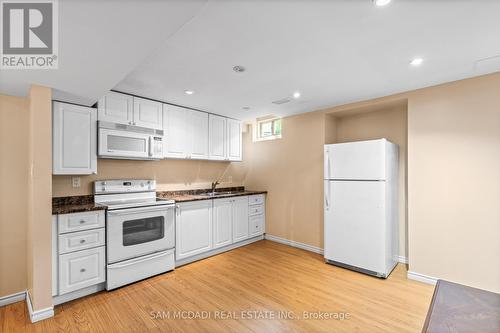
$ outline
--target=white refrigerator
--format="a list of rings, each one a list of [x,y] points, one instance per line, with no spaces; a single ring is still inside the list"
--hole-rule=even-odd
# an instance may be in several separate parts
[[[326,262],[343,267],[386,279],[398,262],[398,146],[384,139],[324,145],[324,255]]]

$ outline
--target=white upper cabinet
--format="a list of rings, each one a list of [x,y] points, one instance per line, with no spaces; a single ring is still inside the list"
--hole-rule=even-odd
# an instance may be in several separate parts
[[[163,129],[163,120],[162,103],[146,99],[141,98],[133,97],[133,125],[144,127],[159,129]]]
[[[97,116],[97,109],[59,102],[53,102],[53,174],[60,175],[73,175],[97,174],[97,130],[96,126]]]
[[[227,118],[227,154],[228,160],[233,161],[242,161],[242,126],[240,121]]]
[[[188,139],[190,151],[189,150],[190,158],[197,159],[209,159],[209,117],[208,113],[197,111],[192,110],[188,110]]]
[[[165,104],[164,107],[164,131],[165,145],[164,149],[166,158],[204,159],[208,159],[208,144],[209,122],[207,113]]]
[[[101,121],[106,121],[128,125],[133,125],[133,97],[128,95],[123,94],[114,92],[108,92],[105,96],[100,99],[98,103],[98,119]]]
[[[187,122],[186,109],[180,107],[164,104],[163,111],[164,109],[164,156],[167,158],[188,158],[188,145],[187,138],[188,126]]]
[[[227,118],[220,116],[209,114],[209,159],[214,160],[227,160],[227,143],[226,145],[227,137],[227,129],[226,131]]]
[[[135,97],[125,94],[114,92],[108,92],[105,96],[100,99],[98,103],[98,120],[128,125],[132,125],[157,129],[163,129],[163,120],[162,103],[142,98]]]

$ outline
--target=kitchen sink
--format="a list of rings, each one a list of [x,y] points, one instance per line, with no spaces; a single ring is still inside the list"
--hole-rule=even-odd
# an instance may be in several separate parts
[[[199,194],[202,196],[213,197],[223,196],[226,195],[230,195],[234,194],[243,193],[242,191],[226,191],[222,192],[213,192],[203,193]]]

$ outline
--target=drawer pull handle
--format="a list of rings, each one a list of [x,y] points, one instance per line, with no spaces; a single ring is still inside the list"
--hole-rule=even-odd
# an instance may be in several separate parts
[[[81,244],[85,243],[85,239],[81,239],[80,242]]]
[[[82,273],[86,271],[86,269],[85,268],[81,268],[80,271]]]
[[[78,222],[81,224],[85,223],[85,219],[84,221],[83,219]]]

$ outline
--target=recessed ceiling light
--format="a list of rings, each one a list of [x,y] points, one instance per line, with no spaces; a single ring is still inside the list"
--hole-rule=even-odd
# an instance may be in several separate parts
[[[380,6],[385,6],[391,2],[391,0],[373,0],[374,4],[377,6],[382,7]]]
[[[190,90],[185,90],[185,92],[184,90],[185,94],[190,95],[194,94],[194,91]]]
[[[233,71],[240,73],[240,72],[244,72],[246,70],[245,67],[238,65],[233,67]]]
[[[293,98],[297,99],[300,98],[301,94],[300,92],[294,92],[293,94]]]
[[[423,62],[423,58],[418,57],[416,58],[415,58],[410,61],[410,65],[414,66],[418,66],[422,64]]]
[[[249,106],[245,106],[241,108],[246,111],[250,110],[250,107]]]

